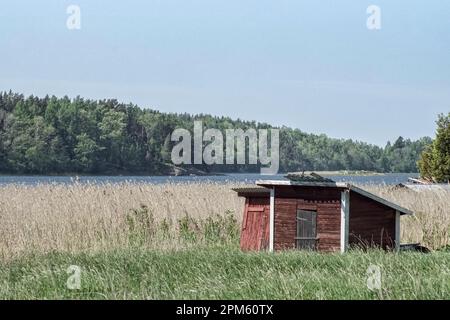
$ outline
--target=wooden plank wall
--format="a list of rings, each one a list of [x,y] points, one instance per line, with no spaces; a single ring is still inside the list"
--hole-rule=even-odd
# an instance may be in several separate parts
[[[373,200],[362,196],[355,192],[351,192],[350,197],[350,209],[349,232],[349,245],[354,247],[355,246],[365,247],[372,246],[380,247],[384,249],[390,249],[395,248],[395,210]]]
[[[270,203],[270,197],[248,197],[246,199],[244,215],[242,224],[240,244],[242,250],[246,251],[255,250],[264,250],[268,248],[269,244],[269,225]]]
[[[341,189],[337,188],[317,187],[311,187],[277,186],[275,189],[275,213],[274,250],[295,249],[296,225],[296,215],[297,209],[310,210],[317,210],[317,232],[318,240],[317,247],[319,251],[340,251],[340,211]]]

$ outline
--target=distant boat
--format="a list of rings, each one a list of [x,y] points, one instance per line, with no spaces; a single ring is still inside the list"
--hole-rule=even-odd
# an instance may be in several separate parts
[[[429,185],[433,183],[422,179],[414,178],[408,178],[408,182],[412,183],[413,184],[425,185]]]
[[[70,178],[71,182],[77,183],[80,182],[80,177],[78,176],[74,176],[76,177],[72,177]]]

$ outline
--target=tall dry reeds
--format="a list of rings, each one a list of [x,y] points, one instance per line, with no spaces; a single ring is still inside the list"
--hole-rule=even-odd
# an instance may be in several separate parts
[[[192,184],[166,184],[160,185],[124,183],[97,185],[93,184],[53,185],[44,184],[35,186],[15,185],[0,186],[0,257],[9,258],[28,252],[70,251],[92,251],[127,246],[136,241],[136,233],[144,234],[143,230],[148,222],[158,226],[165,234],[149,238],[146,244],[159,247],[178,245],[177,240],[169,236],[187,226],[193,227],[206,217],[219,219],[229,213],[240,222],[243,200],[237,197],[229,185],[212,183]]]
[[[200,183],[152,185],[147,184],[124,183],[97,185],[93,184],[51,185],[46,184],[37,186],[11,185],[0,186],[0,258],[9,259],[25,253],[36,252],[65,251],[69,252],[86,251],[90,252],[125,247],[136,244],[157,248],[175,248],[187,244],[197,245],[201,233],[201,240],[206,241],[212,237],[237,239],[236,230],[240,225],[243,207],[243,199],[237,197],[231,189],[235,184]],[[412,217],[402,217],[402,242],[419,242],[433,249],[440,248],[449,244],[450,215],[450,192],[424,192],[418,193],[385,186],[366,187],[366,189],[412,210],[417,214]]]

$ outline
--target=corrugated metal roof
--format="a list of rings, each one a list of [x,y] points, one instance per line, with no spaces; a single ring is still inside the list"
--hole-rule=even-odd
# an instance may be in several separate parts
[[[450,184],[400,184],[398,186],[407,188],[417,192],[426,191],[450,191]]]
[[[278,185],[283,186],[281,185],[290,186],[312,186],[321,187],[319,186],[328,187],[335,187],[346,188],[350,185],[348,183],[340,182],[323,182],[305,181],[283,180],[258,180],[255,184],[262,186],[274,186]]]

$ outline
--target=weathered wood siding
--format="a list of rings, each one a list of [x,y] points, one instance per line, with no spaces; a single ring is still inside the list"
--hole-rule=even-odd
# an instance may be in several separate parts
[[[257,197],[248,197],[246,198],[244,214],[243,218],[240,243],[241,249],[245,251],[256,250],[256,251],[265,250],[269,247],[269,229],[270,199],[268,196],[264,197],[259,196]]]
[[[322,251],[340,251],[340,211],[341,189],[337,188],[314,187],[277,186],[275,189],[275,204],[274,235],[274,250],[294,249],[296,245],[296,219],[297,209],[309,210],[313,210],[317,211],[317,250]]]
[[[349,231],[349,246],[373,247],[373,246],[387,249],[395,247],[395,210],[371,199],[362,196],[354,192],[350,192],[350,208]]]

